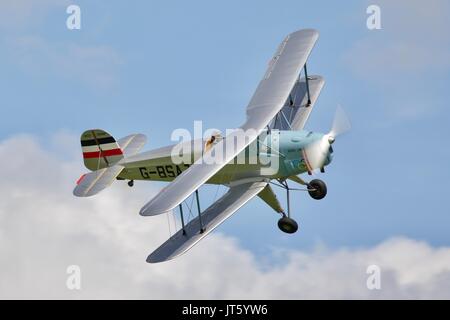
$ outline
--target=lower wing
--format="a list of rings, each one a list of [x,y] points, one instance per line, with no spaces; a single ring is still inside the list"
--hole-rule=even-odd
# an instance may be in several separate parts
[[[185,233],[183,233],[183,229],[180,230],[146,258],[148,263],[157,263],[173,259],[185,253],[235,212],[246,203],[264,189],[267,184],[267,181],[240,182],[236,182],[231,186],[227,193],[209,207],[201,214],[202,225],[204,232],[200,231],[201,227],[200,222],[198,217],[194,219],[186,225],[184,229]]]

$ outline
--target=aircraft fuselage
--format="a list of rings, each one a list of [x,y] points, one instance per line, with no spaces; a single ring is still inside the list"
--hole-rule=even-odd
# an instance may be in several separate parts
[[[286,131],[272,130],[269,134],[256,140],[211,178],[207,183],[212,184],[221,184],[236,180],[254,177],[285,178],[310,171],[303,151],[306,147],[319,140],[325,135],[321,133],[315,133],[307,131]],[[193,147],[190,154],[190,161],[177,164],[171,156],[171,151],[174,145],[139,154],[125,159],[121,163],[125,168],[118,178],[127,180],[172,181],[184,171],[196,160],[200,158],[205,147],[205,143],[201,143],[199,148]],[[329,164],[332,159],[332,147],[326,155],[324,166]]]

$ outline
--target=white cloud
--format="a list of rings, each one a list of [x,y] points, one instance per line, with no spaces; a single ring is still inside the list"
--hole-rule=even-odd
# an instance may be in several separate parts
[[[329,250],[321,248],[310,252],[278,250],[272,254],[276,264],[266,264],[251,252],[241,248],[235,239],[215,232],[186,255],[168,263],[153,265],[145,263],[146,256],[168,237],[166,217],[143,218],[138,215],[139,208],[154,193],[149,184],[139,183],[132,189],[119,182],[96,197],[85,199],[74,198],[71,193],[75,181],[81,171],[81,158],[71,161],[63,160],[59,153],[69,148],[78,149],[78,138],[66,135],[66,146],[60,149],[61,139],[49,151],[44,149],[38,141],[30,136],[16,136],[0,142],[0,192],[1,196],[0,211],[0,298],[220,298],[271,298],[275,299],[326,298],[450,298],[450,247],[434,248],[423,242],[404,238],[391,239],[371,248]],[[82,270],[82,291],[69,291],[65,286],[67,265],[78,264]],[[366,267],[371,264],[380,265],[382,272],[382,291],[369,291],[366,287]]]

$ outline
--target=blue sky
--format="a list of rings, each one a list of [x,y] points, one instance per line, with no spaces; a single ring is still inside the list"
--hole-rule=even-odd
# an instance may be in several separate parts
[[[194,120],[203,120],[205,127],[223,129],[237,127],[244,121],[245,107],[265,70],[266,64],[284,35],[301,28],[314,28],[320,30],[320,37],[309,62],[309,73],[324,75],[326,84],[306,128],[316,131],[328,131],[337,104],[341,104],[351,119],[353,130],[336,142],[334,161],[320,178],[328,183],[329,193],[325,200],[315,201],[302,193],[294,194],[293,214],[300,224],[300,232],[292,236],[282,234],[276,226],[278,216],[256,198],[220,228],[221,232],[236,237],[242,246],[258,254],[264,253],[273,246],[307,249],[322,243],[332,248],[372,246],[392,236],[405,236],[438,246],[450,244],[450,208],[447,200],[450,156],[447,146],[447,128],[450,117],[449,100],[450,41],[445,20],[449,12],[448,3],[437,1],[425,9],[419,1],[391,3],[379,0],[382,11],[382,30],[369,31],[366,27],[366,1],[327,2],[323,1],[180,1],[166,2],[138,1],[132,6],[127,2],[75,1],[82,9],[82,30],[69,32],[65,25],[67,2],[47,0],[31,6],[31,13],[23,13],[13,5],[0,16],[4,21],[0,26],[0,75],[1,97],[0,140],[25,132],[38,137],[47,148],[52,148],[49,138],[62,133],[72,134],[71,146],[78,148],[78,134],[86,129],[97,127],[108,131],[118,138],[139,131],[149,136],[148,149],[169,144],[172,130],[178,128],[192,128]],[[72,173],[74,182],[82,171],[79,153],[80,171]],[[72,157],[74,153],[60,154],[61,160]],[[147,188],[137,182],[136,188]],[[214,188],[205,195],[214,195]]]

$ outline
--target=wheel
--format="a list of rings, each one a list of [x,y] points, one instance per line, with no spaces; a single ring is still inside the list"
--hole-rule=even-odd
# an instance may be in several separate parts
[[[298,229],[298,225],[296,221],[286,216],[283,216],[278,222],[278,226],[281,231],[291,234],[296,232]]]
[[[326,196],[327,192],[327,187],[325,183],[321,180],[317,179],[314,179],[309,183],[308,188],[308,192],[312,198],[318,200],[322,199]]]
[[[134,180],[130,180],[129,182],[128,180],[128,185],[129,187],[133,187],[134,185]]]

